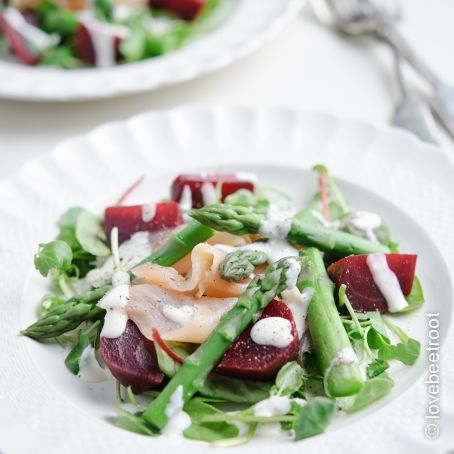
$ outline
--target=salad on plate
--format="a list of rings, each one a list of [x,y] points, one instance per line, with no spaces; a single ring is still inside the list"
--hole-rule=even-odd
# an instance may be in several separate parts
[[[230,0],[0,0],[0,53],[5,58],[17,60],[26,65],[47,65],[68,69],[86,67],[109,67],[119,63],[130,63],[166,54],[215,28],[227,14],[231,5]]]
[[[350,207],[325,166],[316,165],[319,187],[314,189],[314,198],[305,206],[298,208],[284,192],[261,185],[256,176],[247,172],[182,174],[174,178],[168,199],[141,205],[125,206],[126,199],[142,180],[130,187],[114,205],[106,208],[102,217],[81,207],[71,207],[59,218],[57,239],[40,245],[33,261],[37,270],[51,281],[52,292],[41,297],[38,320],[21,333],[40,342],[56,342],[68,351],[65,361],[68,373],[88,382],[117,381],[117,414],[115,424],[132,431],[151,436],[169,436],[209,442],[219,447],[238,446],[257,436],[299,440],[322,433],[332,421],[373,404],[393,389],[392,373],[398,363],[408,368],[418,360],[421,345],[399,326],[399,321],[424,303],[421,285],[415,274],[417,255],[402,253],[379,214]]]

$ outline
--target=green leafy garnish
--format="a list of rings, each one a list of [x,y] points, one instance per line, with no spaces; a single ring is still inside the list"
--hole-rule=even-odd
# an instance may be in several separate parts
[[[299,440],[313,436],[322,433],[329,424],[335,412],[335,401],[331,399],[323,397],[315,397],[315,398],[302,407],[297,421],[294,428],[295,432],[295,439]]]
[[[73,256],[71,248],[64,241],[57,240],[47,243],[39,245],[39,250],[34,257],[34,264],[36,268],[41,274],[42,276],[47,277],[50,271],[53,270],[60,274],[65,272],[70,268]]]
[[[249,404],[258,402],[269,397],[272,384],[267,382],[259,382],[243,379],[223,376],[215,374],[210,374],[198,388],[198,392],[203,396],[219,399],[236,403],[249,403]]]
[[[91,212],[84,210],[78,214],[77,218],[75,234],[76,238],[83,249],[87,252],[96,256],[106,256],[110,255],[110,250],[102,240],[105,240],[104,232],[101,228],[99,220]]]
[[[79,333],[78,343],[76,344],[67,356],[64,361],[67,368],[75,375],[79,374],[80,369],[80,365],[79,363],[84,351],[90,344],[90,340],[88,335],[82,330],[80,330]]]
[[[184,430],[184,436],[189,439],[207,441],[212,441],[238,437],[238,428],[233,424],[221,421],[213,422],[203,422],[203,418],[209,415],[218,414],[222,414],[222,412],[211,405],[198,398],[193,398],[185,404],[184,409],[191,417],[192,423],[190,427]]]
[[[73,52],[70,47],[61,45],[59,46],[50,48],[45,50],[42,55],[40,59],[40,64],[48,66],[54,66],[59,67],[65,69],[72,69],[81,67],[82,63],[79,59],[74,56]]]
[[[386,361],[382,359],[375,359],[374,361],[370,363],[367,367],[367,374],[368,378],[372,378],[378,376],[384,372],[389,368],[389,363]]]
[[[363,387],[356,397],[352,405],[346,409],[350,414],[368,406],[379,399],[388,394],[394,385],[393,380],[385,373],[366,381]]]
[[[113,423],[117,426],[129,431],[145,435],[152,436],[156,436],[160,434],[149,426],[142,418],[140,412],[134,414],[127,411],[119,407],[116,409],[118,417],[111,419]]]
[[[293,394],[302,388],[304,384],[305,380],[305,376],[304,371],[300,365],[296,361],[292,361],[284,365],[279,371],[276,377],[275,384],[270,390],[271,395],[285,396],[289,396]]]
[[[101,322],[97,321],[90,326],[87,330],[80,329],[78,335],[78,340],[76,344],[70,352],[65,359],[65,364],[70,371],[75,375],[79,374],[80,368],[80,361],[86,348],[88,348],[91,344],[96,343],[96,339],[101,326]],[[93,342],[91,339],[93,333],[94,331],[94,335]]]
[[[405,296],[408,303],[409,304],[397,313],[407,313],[419,308],[424,304],[425,300],[423,290],[420,281],[417,276],[414,276],[413,284],[409,295]]]
[[[383,345],[379,350],[379,359],[387,360],[391,360],[396,359],[400,361],[404,364],[409,366],[414,364],[417,360],[419,356],[420,352],[420,342],[414,339],[410,338],[407,342],[401,342],[396,345],[383,344]]]
[[[380,315],[374,315],[373,323],[368,331],[367,338],[369,348],[378,350],[378,358],[387,361],[395,359],[400,361],[406,365],[413,365],[419,357],[421,347],[420,342],[409,337],[403,330],[392,323],[387,319],[382,318]],[[392,345],[387,335],[383,324],[378,322],[379,318],[400,338],[400,342],[395,345]],[[379,314],[378,312],[376,313],[367,313],[370,314]]]

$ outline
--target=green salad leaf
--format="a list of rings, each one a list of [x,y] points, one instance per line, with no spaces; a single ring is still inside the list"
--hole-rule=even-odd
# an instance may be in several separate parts
[[[396,359],[400,361],[404,364],[409,366],[414,364],[417,360],[420,354],[421,347],[420,342],[414,339],[410,338],[407,342],[400,342],[396,345],[384,344],[380,348],[378,353],[379,359],[386,360],[391,360]]]
[[[67,271],[71,265],[73,256],[70,246],[63,241],[57,240],[47,243],[39,245],[39,250],[34,257],[34,264],[36,268],[41,274],[42,276],[47,277],[50,271],[53,270],[59,274]]]
[[[59,35],[66,36],[71,35],[77,30],[78,22],[76,15],[70,10],[62,8],[53,1],[49,0],[41,0],[34,11],[38,16],[40,20],[40,26],[46,33],[58,33]]]
[[[59,67],[65,69],[72,69],[82,67],[82,61],[75,57],[73,51],[69,46],[59,45],[59,46],[46,49],[43,53],[40,58],[40,64],[48,66],[54,66]]]
[[[409,304],[397,313],[402,314],[407,313],[419,308],[424,304],[425,300],[423,291],[422,286],[418,277],[414,276],[413,284],[409,295],[406,296],[406,299]]]
[[[202,422],[204,416],[216,414],[222,414],[222,412],[211,405],[198,398],[193,398],[185,404],[184,409],[189,415],[191,417],[192,423],[190,427],[184,430],[184,436],[189,439],[207,441],[213,441],[237,437],[239,432],[237,427],[233,424],[224,421],[208,422]]]
[[[80,368],[80,361],[86,348],[93,344],[96,345],[99,335],[101,327],[101,323],[99,320],[89,325],[88,329],[80,329],[78,333],[78,337],[77,342],[67,356],[64,361],[67,368],[75,375],[79,374]]]
[[[204,380],[203,384],[198,386],[198,391],[202,396],[224,400],[229,402],[250,404],[258,402],[269,397],[272,383],[266,382],[259,382],[243,379],[224,376],[212,373]]]
[[[357,394],[355,399],[350,407],[345,410],[349,413],[353,413],[366,407],[384,396],[390,392],[394,385],[393,380],[385,373],[380,374],[380,375],[370,379],[365,382],[363,387],[359,393]]]
[[[377,358],[367,366],[367,374],[368,378],[372,378],[378,376],[386,371],[389,367],[389,363],[383,359],[379,359]]]
[[[325,397],[316,397],[301,408],[298,420],[296,421],[294,429],[295,431],[295,440],[299,440],[313,436],[322,433],[330,423],[335,411],[335,401]]]
[[[103,241],[105,238],[104,231],[101,227],[101,224],[97,217],[88,211],[84,210],[78,213],[75,231],[76,238],[83,249],[85,251],[95,256],[99,256],[104,257],[110,255],[110,250]]]
[[[66,366],[72,374],[77,375],[80,370],[80,365],[79,363],[84,351],[90,344],[90,340],[89,335],[80,329],[78,337],[78,342],[73,348],[67,356],[64,361]]]
[[[271,389],[270,393],[273,395],[284,396],[289,396],[293,394],[299,390],[304,386],[305,378],[305,374],[303,369],[295,360],[284,365],[279,371],[276,377],[275,384]]]
[[[129,412],[123,408],[117,407],[116,411],[118,415],[116,418],[111,418],[111,420],[116,426],[132,432],[150,436],[156,436],[160,434],[156,431],[145,422],[141,416],[141,412],[133,413]]]
[[[420,354],[421,347],[419,341],[411,338],[400,328],[381,316],[378,312],[368,312],[367,315],[371,317],[372,323],[367,334],[367,341],[370,348],[378,350],[378,358],[382,360],[387,361],[395,359],[400,361],[406,365],[413,365],[417,360]],[[392,345],[386,331],[385,325],[389,327],[399,338],[400,342],[395,345]]]

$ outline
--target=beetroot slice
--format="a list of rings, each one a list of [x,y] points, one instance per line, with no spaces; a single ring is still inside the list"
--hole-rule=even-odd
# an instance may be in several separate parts
[[[182,196],[184,186],[189,186],[192,194],[192,208],[199,208],[204,206],[203,196],[201,188],[204,183],[208,183],[215,187],[220,182],[222,182],[222,201],[224,201],[226,197],[240,189],[246,189],[252,191],[255,189],[254,182],[238,179],[235,174],[180,174],[173,182],[171,188],[171,196],[172,200],[179,202]]]
[[[92,66],[96,64],[96,55],[94,45],[90,33],[88,29],[83,23],[79,23],[74,36],[74,47],[75,55],[81,60],[85,63]],[[115,55],[115,61],[119,61],[123,58],[119,51],[119,46],[122,40],[122,38],[118,36],[114,37]]]
[[[32,50],[27,41],[23,36],[12,27],[9,24],[0,10],[0,29],[4,34],[8,43],[11,48],[12,52],[24,63],[28,65],[34,65],[38,62],[39,56],[37,53]]]
[[[368,255],[356,255],[346,257],[332,264],[328,268],[328,273],[331,279],[336,285],[337,291],[342,284],[346,285],[346,293],[354,310],[359,312],[372,311],[388,312],[388,305],[386,300],[374,281],[370,270],[367,264],[367,259]],[[396,275],[401,287],[402,291],[405,296],[409,294],[413,285],[417,256],[409,254],[386,254],[386,259],[389,267]]]
[[[108,207],[105,211],[105,215],[104,220],[106,237],[110,242],[110,235],[112,228],[116,226],[119,232],[119,243],[126,241],[135,233],[141,231],[147,231],[152,232],[174,228],[183,223],[183,219],[181,213],[179,205],[174,202],[160,202],[155,205],[155,216],[150,220],[146,220],[148,205],[120,206]]]
[[[136,326],[132,321],[128,321],[125,331],[120,337],[112,339],[104,337],[100,338],[100,349],[106,364],[115,378],[125,387],[130,386],[136,395],[160,385],[164,379],[164,375],[159,368],[155,348],[153,342],[144,337]]]
[[[161,9],[169,11],[175,14],[185,20],[190,21],[196,18],[200,13],[205,6],[206,0],[150,0],[149,4],[153,8],[157,9]]]
[[[246,329],[226,352],[215,370],[215,372],[225,375],[250,379],[265,381],[273,379],[281,367],[288,362],[297,359],[300,345],[292,313],[288,306],[283,301],[273,300],[263,311],[260,319],[271,317],[282,317],[290,321],[292,325],[292,332],[294,339],[287,347],[281,348],[256,344],[251,338],[250,335],[252,324],[246,328]]]

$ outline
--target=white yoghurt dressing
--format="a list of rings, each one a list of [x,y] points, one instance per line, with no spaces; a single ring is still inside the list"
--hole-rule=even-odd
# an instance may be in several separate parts
[[[239,247],[238,250],[251,250],[260,251],[266,253],[269,258],[268,262],[272,263],[286,257],[298,256],[298,250],[292,246],[284,239],[279,240],[277,239],[271,239],[265,242],[263,241],[258,241],[247,245]]]
[[[273,346],[279,348],[283,348],[288,346],[293,341],[292,328],[290,321],[282,317],[268,317],[257,321],[253,326],[250,333],[251,338],[255,344]]]
[[[194,315],[194,306],[184,305],[178,307],[169,304],[165,304],[161,306],[161,311],[166,318],[182,326],[186,325]]]
[[[246,248],[254,250],[260,250],[266,253],[269,257],[269,262],[271,263],[285,257],[298,256],[298,251],[285,240],[291,228],[292,218],[287,213],[271,204],[266,216],[260,228],[259,232],[263,238],[268,239],[268,242],[261,242],[253,243],[245,247]]]
[[[90,11],[83,11],[78,16],[80,21],[86,28],[89,34],[94,49],[95,59],[95,66],[100,67],[109,67],[115,65],[115,42],[116,38],[124,39],[128,37],[130,32],[128,28],[122,25],[105,23],[96,19]]]
[[[152,253],[152,247],[149,238],[149,232],[137,232],[128,240],[123,243],[119,246],[119,253],[120,261],[123,267],[127,271],[131,269]],[[101,266],[92,270],[87,273],[86,279],[91,286],[95,288],[98,288],[111,282],[115,285],[113,281],[114,274],[116,274],[116,269],[113,257],[111,255]]]
[[[372,212],[364,211],[357,211],[350,217],[348,221],[348,225],[352,227],[354,231],[357,230],[365,235],[366,238],[374,242],[379,242],[374,231],[382,225],[382,221],[381,217],[377,214]]]
[[[280,416],[287,414],[290,410],[291,406],[291,399],[287,396],[270,396],[270,397],[259,402],[253,407],[254,415],[255,416],[263,417]]]
[[[286,262],[289,267],[287,271],[286,272],[286,288],[289,289],[296,287],[297,280],[299,275],[301,271],[301,267],[300,263],[296,260],[292,258],[287,258]]]
[[[374,231],[382,225],[382,219],[378,214],[366,211],[359,211],[355,212],[344,221],[333,220],[333,221],[326,220],[322,214],[316,210],[311,211],[312,216],[318,220],[324,227],[335,229],[339,229],[343,227],[349,227],[354,233],[364,237],[373,242],[379,242]]]
[[[100,366],[95,356],[95,352],[91,345],[88,345],[83,351],[79,361],[79,365],[80,369],[77,376],[82,380],[91,383],[97,383],[105,381],[109,379],[110,375],[108,371]]]
[[[389,267],[386,258],[385,254],[369,254],[367,258],[367,264],[370,270],[375,283],[383,295],[387,302],[389,311],[392,312],[397,312],[405,308],[408,304],[403,293],[396,275]]]
[[[122,335],[126,327],[128,319],[125,309],[129,299],[129,285],[122,284],[114,288],[110,291],[98,302],[98,306],[106,310],[106,313],[103,327],[101,332],[101,336],[109,338],[116,338]]]
[[[168,437],[182,437],[182,432],[191,425],[191,419],[187,413],[183,411],[184,402],[183,397],[183,386],[179,385],[173,393],[165,410],[165,414],[168,418],[168,422],[161,434]]]
[[[217,193],[216,188],[213,184],[208,182],[204,182],[201,187],[201,191],[204,205],[209,205],[216,204],[217,202]]]
[[[6,7],[3,11],[3,18],[12,28],[29,42],[37,51],[41,52],[58,44],[60,40],[59,36],[56,34],[48,34],[28,22],[22,14],[16,8],[10,7]]]
[[[282,300],[285,302],[292,312],[299,338],[301,339],[304,333],[304,325],[307,312],[310,303],[314,294],[314,289],[309,287],[300,292],[298,288],[294,286],[282,292],[281,295]]]
[[[264,238],[271,239],[284,239],[288,234],[291,228],[292,218],[284,212],[273,205],[270,205],[267,212],[266,216],[261,225],[259,232]]]
[[[142,218],[143,222],[147,223],[153,220],[156,214],[156,204],[147,204],[142,206]]]
[[[179,204],[182,211],[184,212],[189,211],[192,207],[192,193],[191,189],[189,185],[184,185],[182,191]]]
[[[327,220],[323,215],[323,214],[316,210],[312,210],[311,212],[312,216],[318,220],[324,227],[335,229],[339,229],[341,225],[341,223],[340,222],[336,220],[332,221]]]
[[[345,347],[340,349],[334,357],[325,372],[323,380],[324,388],[325,392],[327,396],[332,396],[329,392],[328,385],[328,379],[331,373],[332,369],[336,366],[342,365],[357,364],[358,360],[357,356],[354,350],[350,347]]]
[[[118,270],[116,271],[115,271],[112,277],[112,286],[115,287],[122,285],[129,285],[130,283],[130,276],[127,272]]]
[[[260,228],[259,232],[264,239],[268,239],[268,241],[258,241],[238,248],[238,250],[253,250],[263,252],[267,254],[269,258],[268,262],[272,263],[286,257],[298,256],[298,250],[289,244],[286,239],[287,235],[290,230],[292,219],[280,210],[271,205],[268,210],[267,214]]]

